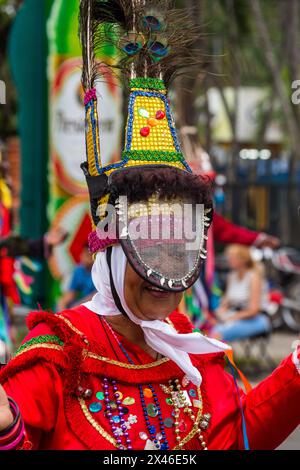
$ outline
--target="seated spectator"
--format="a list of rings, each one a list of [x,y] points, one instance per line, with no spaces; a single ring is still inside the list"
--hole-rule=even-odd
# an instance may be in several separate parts
[[[80,258],[80,263],[74,270],[70,283],[69,287],[60,300],[58,305],[58,309],[61,310],[68,308],[73,307],[77,304],[90,300],[95,290],[91,275],[91,271],[93,263],[93,259],[87,245],[83,249]]]
[[[238,245],[230,245],[226,250],[226,254],[231,271],[228,277],[226,291],[219,308],[216,313],[219,323],[213,327],[212,335],[225,341],[232,341],[258,335],[269,331],[271,327],[270,319],[263,313],[268,301],[267,283],[264,278],[262,267],[252,259],[249,247]]]

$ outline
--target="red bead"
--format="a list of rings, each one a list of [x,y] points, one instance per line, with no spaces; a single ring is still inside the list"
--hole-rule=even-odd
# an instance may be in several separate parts
[[[150,131],[150,127],[148,126],[141,128],[140,133],[141,136],[146,137],[149,135]]]
[[[165,112],[161,110],[158,110],[156,113],[156,119],[160,120],[165,118]]]

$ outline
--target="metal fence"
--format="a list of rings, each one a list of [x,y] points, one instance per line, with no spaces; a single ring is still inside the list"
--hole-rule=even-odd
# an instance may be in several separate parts
[[[268,232],[279,237],[282,244],[294,247],[300,249],[300,184],[281,184],[277,183],[261,184],[233,183],[235,184],[228,184],[225,189],[225,203],[222,211],[224,216],[229,218],[235,223],[249,228],[255,230]]]

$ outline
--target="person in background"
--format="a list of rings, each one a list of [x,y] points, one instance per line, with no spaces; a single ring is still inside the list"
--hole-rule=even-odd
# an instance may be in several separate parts
[[[258,248],[263,248],[268,247],[275,249],[279,247],[280,243],[279,238],[266,233],[250,230],[245,227],[240,226],[233,223],[219,214],[215,211],[214,213],[212,229],[213,233],[213,238],[215,242],[226,244],[238,244],[250,246],[252,245]]]
[[[268,299],[267,285],[263,275],[263,269],[259,264],[253,261],[249,248],[242,245],[231,245],[226,249],[226,253],[231,272],[228,277],[226,292],[216,313],[217,319],[221,322],[212,329],[212,335],[227,341],[232,341],[249,337],[262,333],[268,332],[271,327],[269,319],[263,312],[266,308]]]
[[[44,259],[48,259],[52,253],[53,248],[66,240],[68,233],[63,227],[53,227],[41,237],[36,239],[29,239],[23,238],[16,234],[10,233],[6,236],[0,238],[0,248],[5,249],[8,256],[12,257],[27,256],[43,260]]]
[[[266,233],[251,230],[233,223],[221,215],[214,211],[212,225],[210,229],[211,237],[209,237],[207,249],[209,256],[200,277],[194,285],[187,293],[184,300],[181,304],[181,310],[188,314],[195,326],[199,328],[203,331],[211,334],[211,329],[215,322],[215,312],[218,305],[221,293],[216,279],[215,266],[215,242],[226,245],[233,244],[263,248],[269,247],[276,250],[280,245],[280,240],[276,237]]]
[[[93,263],[93,259],[91,254],[89,251],[88,245],[85,245],[82,251],[80,258],[80,264],[75,268],[70,282],[69,287],[60,300],[57,307],[61,310],[74,306],[80,301],[81,303],[90,299],[95,290],[91,275],[91,271]]]

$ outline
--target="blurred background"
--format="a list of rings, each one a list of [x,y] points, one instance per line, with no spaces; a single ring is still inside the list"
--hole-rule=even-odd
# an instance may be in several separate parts
[[[205,267],[202,278],[186,295],[183,307],[200,329],[212,333],[219,322],[227,324],[218,313],[228,296],[230,273],[242,277],[248,271],[259,270],[261,285],[265,286],[265,305],[256,309],[267,318],[269,327],[251,331],[243,324],[246,334],[231,337],[242,367],[256,383],[293,349],[300,329],[300,196],[300,0],[186,0],[176,2],[178,7],[188,11],[195,26],[201,26],[202,33],[194,45],[203,59],[203,69],[177,80],[170,91],[171,103],[174,107],[178,130],[186,157],[195,171],[208,175],[213,180],[216,213],[213,232],[215,245],[211,252],[212,265]],[[87,249],[87,238],[90,228],[88,195],[80,165],[85,158],[83,93],[80,83],[80,46],[78,38],[78,0],[0,0],[0,281],[1,291],[0,336],[3,359],[16,348],[25,334],[25,317],[30,310],[39,308],[57,310],[73,305],[92,295],[93,291],[90,275],[92,260]],[[117,77],[108,72],[106,81],[98,83],[102,161],[109,163],[119,159],[122,145],[126,97]],[[100,59],[109,64],[114,62],[115,50],[102,48]],[[251,262],[244,264],[240,246],[248,246]],[[235,260],[224,248],[235,244]],[[233,305],[235,311],[242,310],[241,306]]]

